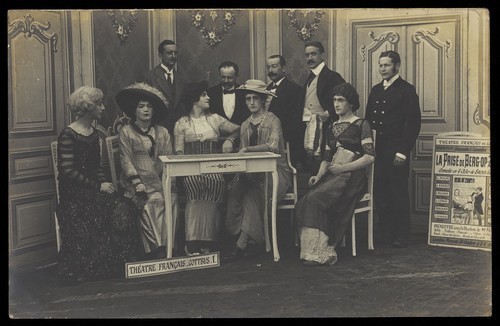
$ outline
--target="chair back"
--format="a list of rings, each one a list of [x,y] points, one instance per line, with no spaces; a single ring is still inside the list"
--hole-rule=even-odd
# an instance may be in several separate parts
[[[108,136],[105,140],[107,156],[110,170],[111,178],[113,184],[116,190],[119,187],[118,176],[121,175],[121,167],[119,151],[118,135]]]
[[[55,182],[56,190],[56,196],[57,204],[59,204],[59,196],[58,173],[58,142],[56,141],[52,141],[50,145],[51,147],[52,161],[54,173]],[[54,212],[54,224],[56,239],[57,251],[59,252],[61,245],[61,239],[60,230],[59,226],[56,212]]]
[[[277,209],[294,209],[298,199],[297,171],[291,163],[290,154],[290,147],[289,142],[285,142],[285,149],[286,161],[288,166],[292,172],[292,189],[286,193],[278,204]]]

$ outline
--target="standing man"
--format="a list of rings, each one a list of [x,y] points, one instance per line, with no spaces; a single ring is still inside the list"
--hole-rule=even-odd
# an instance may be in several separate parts
[[[482,193],[482,187],[478,187],[475,193],[473,193],[473,201],[474,203],[473,208],[473,212],[474,216],[478,219],[478,225],[482,226],[483,225],[482,220],[483,211],[482,204],[484,200],[484,196]],[[486,219],[484,225],[488,227]]]
[[[213,113],[216,113],[234,123],[239,125],[251,115],[246,105],[245,99],[241,93],[236,93],[235,89],[239,86],[236,81],[239,71],[238,65],[233,62],[227,61],[219,64],[219,72],[221,80],[219,84],[208,89],[207,93],[210,98],[210,106],[209,110]]]
[[[421,126],[421,114],[419,104],[419,98],[414,87],[398,75],[401,63],[399,54],[394,51],[382,52],[379,58],[379,71],[384,81],[373,87],[368,99],[365,118],[376,132],[376,153],[374,183],[374,199],[382,234],[382,240],[396,248],[407,247],[410,230],[410,203],[408,186],[410,153],[420,132]]]
[[[337,121],[338,117],[333,108],[333,97],[331,93],[334,87],[345,82],[341,75],[327,67],[324,61],[326,55],[322,43],[318,42],[307,42],[305,45],[305,55],[310,72],[309,76],[303,87],[302,94],[303,100],[301,101],[303,109],[302,114],[302,119],[303,123],[300,131],[303,138],[307,161],[303,162],[313,176],[317,171],[321,162],[321,150],[320,145],[324,136],[323,132],[330,121]],[[328,146],[325,150],[329,150]]]
[[[276,115],[280,120],[283,132],[284,140],[290,143],[290,157],[292,165],[296,167],[296,163],[300,160],[300,156],[303,151],[303,140],[297,131],[301,129],[302,121],[301,117],[302,113],[300,105],[300,101],[301,87],[297,84],[285,77],[286,67],[286,61],[284,57],[280,55],[273,55],[268,58],[266,67],[268,72],[267,75],[272,81],[266,88],[278,97],[271,97],[268,110]]]
[[[170,40],[164,40],[159,44],[158,49],[159,56],[161,59],[161,63],[145,74],[145,82],[161,91],[168,101],[172,109],[167,116],[166,121],[162,122],[162,123],[168,130],[171,135],[173,135],[173,129],[176,121],[180,114],[174,110],[177,106],[181,91],[184,85],[184,80],[181,74],[175,68],[177,61],[177,47],[174,41]]]

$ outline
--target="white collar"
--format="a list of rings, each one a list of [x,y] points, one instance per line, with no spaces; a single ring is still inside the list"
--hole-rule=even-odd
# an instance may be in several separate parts
[[[285,77],[281,78],[278,82],[273,82],[274,85],[279,86],[282,81],[283,81]]]
[[[399,78],[400,76],[397,72],[391,79],[387,81],[388,80],[384,80],[383,82],[383,86],[386,88],[393,84],[395,80]]]
[[[316,68],[312,69],[311,70],[317,77],[325,66],[325,62],[324,61],[320,63]]]
[[[165,65],[162,63],[160,63],[161,67],[166,71],[169,73],[173,73],[173,69],[174,68],[170,69]]]

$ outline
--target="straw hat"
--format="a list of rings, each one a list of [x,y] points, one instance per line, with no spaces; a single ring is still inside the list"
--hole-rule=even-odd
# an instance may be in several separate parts
[[[162,121],[166,118],[168,112],[169,104],[167,100],[159,90],[145,83],[135,83],[126,87],[118,92],[116,96],[116,101],[119,107],[127,116],[134,117],[136,111],[138,101],[149,101],[153,106],[153,118],[155,122]]]
[[[251,79],[246,81],[246,83],[240,86],[235,90],[240,91],[247,91],[259,93],[275,97],[277,97],[277,95],[266,89],[267,86],[263,81],[254,79]]]

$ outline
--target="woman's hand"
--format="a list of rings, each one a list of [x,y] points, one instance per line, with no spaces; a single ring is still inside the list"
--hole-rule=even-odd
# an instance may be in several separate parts
[[[105,193],[112,194],[115,190],[113,184],[108,182],[103,182],[100,187],[100,191]]]
[[[334,175],[339,174],[345,172],[343,165],[332,163],[334,164],[329,165],[328,167],[328,171],[329,173]]]
[[[308,185],[312,187],[313,186],[320,180],[320,177],[316,175],[317,176],[312,176],[309,180]]]
[[[248,152],[248,150],[245,146],[244,148],[240,149],[238,153],[244,153]]]
[[[140,183],[136,185],[135,188],[136,193],[141,192],[146,192],[146,186],[142,183]]]
[[[223,144],[222,147],[222,152],[225,153],[231,153],[233,149],[233,142],[228,139],[226,139]]]

